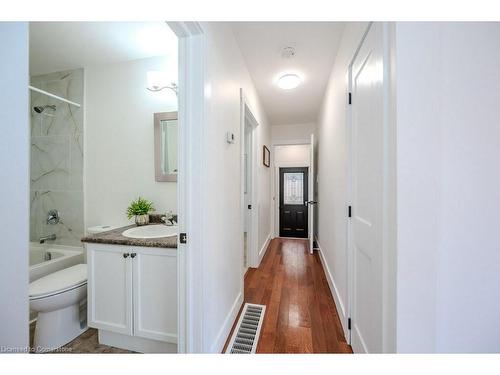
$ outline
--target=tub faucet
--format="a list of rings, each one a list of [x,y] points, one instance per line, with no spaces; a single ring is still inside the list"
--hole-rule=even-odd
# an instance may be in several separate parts
[[[49,235],[40,237],[39,242],[40,240],[40,244],[44,244],[46,240],[52,240],[50,241],[56,240],[56,234],[53,234]]]

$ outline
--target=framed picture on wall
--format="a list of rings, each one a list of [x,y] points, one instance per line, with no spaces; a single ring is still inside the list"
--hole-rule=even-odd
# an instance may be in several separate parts
[[[270,151],[264,144],[263,149],[263,163],[266,167],[270,167]]]

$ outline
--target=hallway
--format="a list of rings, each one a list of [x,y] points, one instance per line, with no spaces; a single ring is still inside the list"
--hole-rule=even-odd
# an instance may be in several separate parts
[[[265,256],[258,269],[249,269],[245,278],[245,302],[260,304],[266,305],[266,312],[257,352],[262,353],[353,353],[344,337],[334,302],[317,251],[312,256],[308,252],[308,242],[304,240],[277,238],[272,240]]]

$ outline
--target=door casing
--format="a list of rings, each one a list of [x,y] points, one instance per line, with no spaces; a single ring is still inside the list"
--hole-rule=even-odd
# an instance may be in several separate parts
[[[241,174],[240,181],[241,211],[242,229],[241,234],[242,254],[244,246],[244,234],[245,230],[244,225],[248,209],[245,204],[244,190],[245,176],[244,154],[245,152],[245,127],[249,125],[252,129],[250,133],[252,150],[251,155],[251,188],[250,186],[251,195],[250,199],[252,206],[250,213],[250,230],[247,234],[247,267],[258,267],[259,263],[258,234],[259,223],[258,212],[258,204],[259,200],[258,189],[259,184],[258,173],[258,167],[259,163],[258,156],[259,155],[257,141],[256,131],[259,124],[255,118],[243,91],[240,87],[240,156]],[[242,280],[246,270],[242,265]]]
[[[276,151],[276,147],[282,146],[297,145],[310,145],[310,139],[301,139],[299,140],[294,140],[274,141],[271,146],[272,151],[271,154],[271,165],[273,169],[272,184],[272,197],[273,205],[272,226],[271,234],[272,238],[279,237],[279,167],[308,167],[310,170],[310,164],[294,163],[280,163],[276,161],[275,156]]]
[[[203,262],[200,262],[204,247],[203,234],[204,224],[202,219],[205,205],[203,190],[203,174],[205,159],[204,140],[206,131],[204,127],[205,109],[205,78],[206,44],[204,32],[199,22],[166,22],[179,39],[179,55],[178,62],[179,66],[178,117],[178,179],[177,184],[179,233],[187,233],[187,240],[186,244],[178,243],[177,263],[178,297],[178,353],[199,353],[203,351]]]
[[[315,138],[314,134],[310,134],[310,146],[309,171],[308,190],[309,194],[308,199],[308,203],[309,237],[309,250],[310,254],[313,254],[314,246],[314,242],[315,220],[314,216],[315,214],[315,207],[317,203],[315,200],[316,189],[315,166]]]

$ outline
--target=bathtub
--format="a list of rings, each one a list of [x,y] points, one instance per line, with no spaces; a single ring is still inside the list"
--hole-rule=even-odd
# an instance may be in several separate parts
[[[29,251],[29,278],[30,282],[49,274],[62,269],[70,267],[77,264],[84,263],[84,252],[83,247],[76,247],[59,245],[43,244],[31,243]]]

